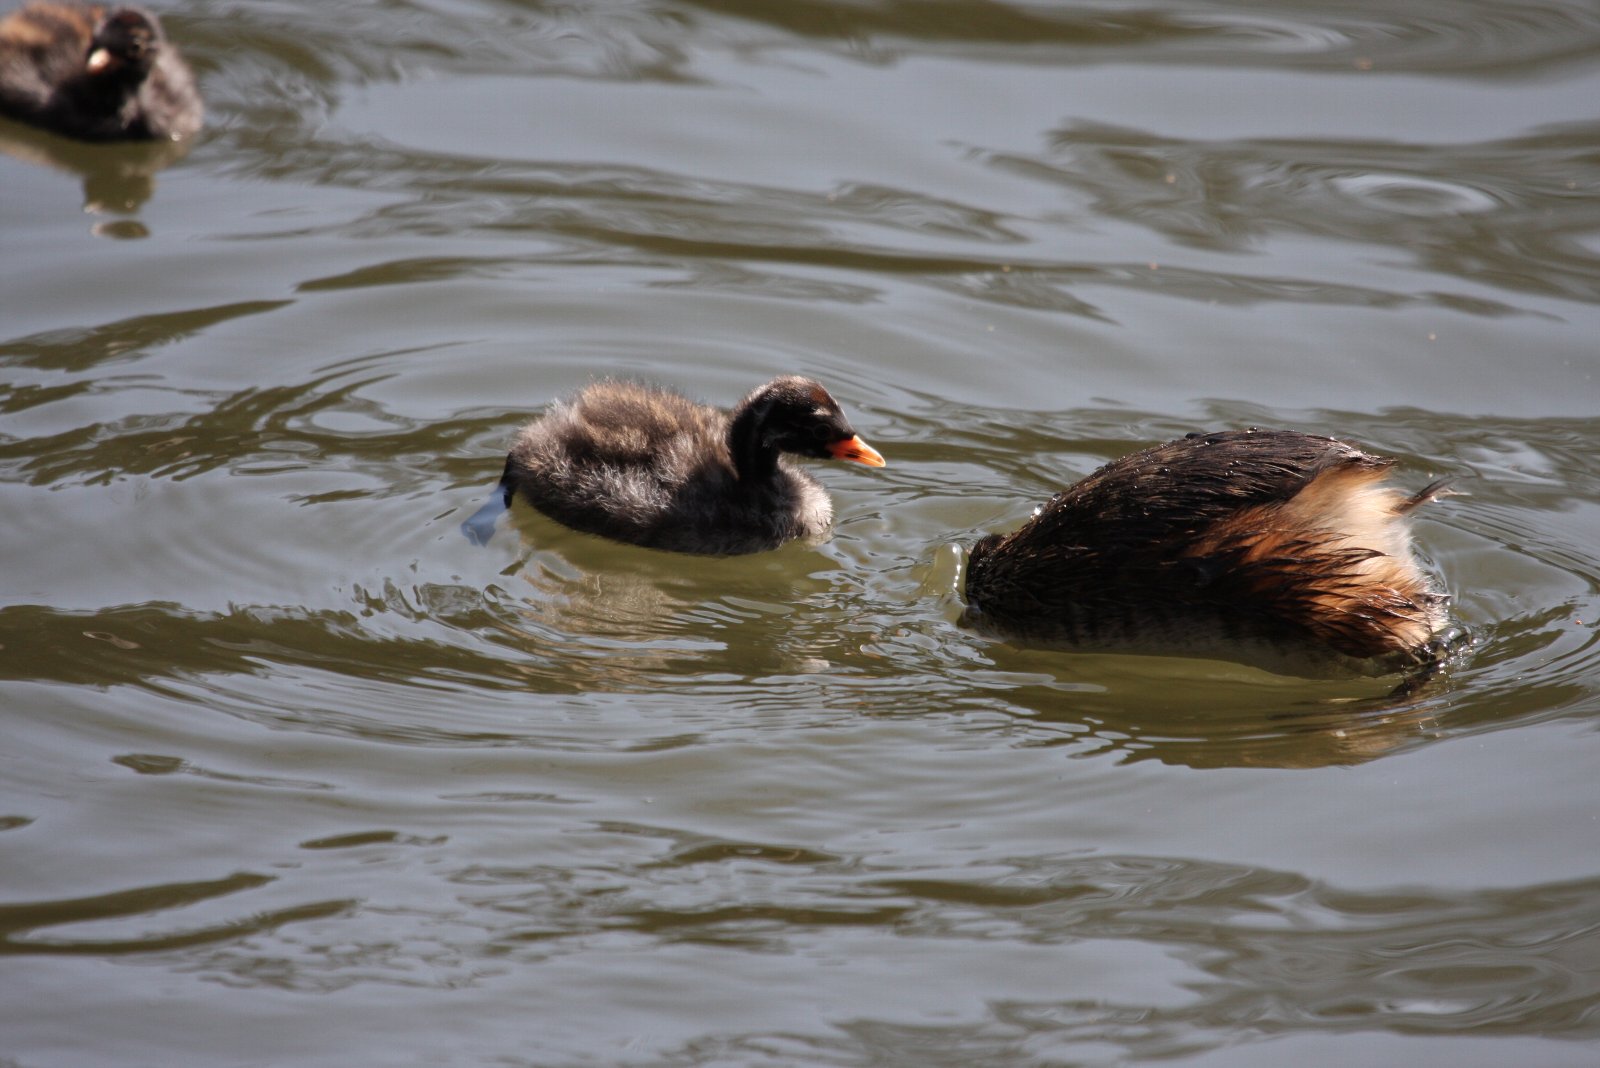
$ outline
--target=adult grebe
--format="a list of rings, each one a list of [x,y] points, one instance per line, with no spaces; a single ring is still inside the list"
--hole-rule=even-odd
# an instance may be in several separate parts
[[[968,623],[998,636],[1073,648],[1159,652],[1269,661],[1275,666],[1394,670],[1431,661],[1435,637],[1447,623],[1447,599],[1418,564],[1411,545],[1408,513],[1446,490],[1440,480],[1407,497],[1384,482],[1394,460],[1373,456],[1338,440],[1287,431],[1250,429],[1190,435],[1113,461],[1051,499],[1033,518],[1011,534],[986,536],[971,549],[965,584]]]

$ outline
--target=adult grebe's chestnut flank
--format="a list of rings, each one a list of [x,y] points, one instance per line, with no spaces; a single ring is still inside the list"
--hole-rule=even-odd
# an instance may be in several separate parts
[[[1408,497],[1384,482],[1393,460],[1371,455],[1340,441],[1288,431],[1251,429],[1190,436],[1113,461],[1051,499],[1033,518],[1011,534],[985,536],[971,550],[966,579],[967,621],[997,636],[1076,648],[1212,655],[1287,663],[1326,661],[1373,670],[1391,670],[1430,661],[1434,636],[1447,624],[1447,599],[1419,565],[1412,550],[1408,512],[1445,491],[1441,480]]]
[[[0,20],[0,114],[67,136],[90,141],[174,139],[197,133],[202,124],[203,106],[191,71],[165,36],[157,16],[137,7],[105,7],[68,3],[32,3]]]
[[[883,457],[856,434],[832,396],[817,381],[786,375],[759,387],[728,412],[699,404],[669,390],[625,381],[604,380],[559,403],[520,431],[511,447],[502,482],[505,504],[517,493],[540,511],[574,529],[650,548],[711,555],[743,554],[774,548],[792,539],[819,539],[832,524],[832,503],[821,485],[784,455],[847,460],[871,466],[884,466]],[[463,524],[468,536],[481,542],[486,536],[481,513]]]

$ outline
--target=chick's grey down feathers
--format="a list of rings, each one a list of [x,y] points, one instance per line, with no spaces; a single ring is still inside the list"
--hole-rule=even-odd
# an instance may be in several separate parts
[[[772,548],[792,539],[819,539],[832,527],[832,503],[822,486],[784,454],[830,458],[838,442],[858,440],[834,399],[813,380],[787,375],[754,390],[729,412],[699,404],[669,390],[627,381],[602,381],[555,405],[517,434],[508,458],[504,483],[540,511],[575,529],[651,548],[715,555],[743,554]]]
[[[0,114],[69,137],[91,141],[176,139],[197,133],[203,122],[203,107],[192,72],[165,35],[157,16],[141,8],[41,2],[28,4],[0,19]]]

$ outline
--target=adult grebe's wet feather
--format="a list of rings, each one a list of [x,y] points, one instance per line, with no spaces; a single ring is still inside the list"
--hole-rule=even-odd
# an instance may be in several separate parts
[[[1415,560],[1407,514],[1445,489],[1439,481],[1408,497],[1384,483],[1392,462],[1336,440],[1286,431],[1243,430],[1191,436],[1115,460],[1056,496],[1016,532],[983,538],[972,548],[966,581],[967,620],[988,632],[1025,641],[1084,648],[1220,655],[1266,660],[1280,666],[1334,664],[1380,670],[1427,662],[1434,637],[1447,624],[1446,598]]]

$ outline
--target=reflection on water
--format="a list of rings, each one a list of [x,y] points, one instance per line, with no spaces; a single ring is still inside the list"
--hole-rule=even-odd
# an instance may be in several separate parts
[[[943,937],[1005,939],[1038,944],[1064,940],[1123,939],[1163,946],[1198,973],[1185,984],[1189,997],[1158,1007],[1086,999],[1062,1002],[1036,998],[999,1001],[979,1023],[940,1027],[939,1044],[976,1060],[1020,1054],[1041,1033],[1080,1042],[1107,1043],[1138,1059],[1168,1057],[1213,1046],[1226,1035],[1272,1035],[1329,1029],[1337,1031],[1388,1030],[1403,1034],[1516,1035],[1534,1022],[1567,1039],[1592,1039],[1598,1024],[1588,1007],[1596,994],[1594,971],[1583,962],[1594,949],[1594,881],[1461,893],[1355,892],[1318,885],[1295,875],[1151,857],[1039,858],[987,869],[978,883],[955,880],[886,881],[880,888],[911,905],[897,920],[903,928]],[[927,1030],[863,1021],[853,1028],[906,1055],[930,1042]]]
[[[0,152],[27,163],[50,167],[79,176],[83,185],[83,210],[91,215],[134,214],[154,194],[156,173],[184,158],[191,146],[187,140],[122,144],[110,146],[73,141],[6,120],[0,120]]]
[[[1486,891],[1350,890],[1279,871],[1165,857],[1045,855],[987,860],[965,871],[881,874],[857,870],[860,858],[770,843],[699,838],[648,826],[616,824],[594,828],[595,834],[652,844],[659,859],[606,875],[552,867],[476,866],[440,874],[461,902],[457,924],[508,926],[482,948],[505,967],[547,965],[583,951],[595,930],[663,952],[734,952],[777,958],[816,951],[835,932],[894,930],[900,938],[977,949],[991,944],[1060,949],[1087,962],[1120,944],[1157,947],[1182,970],[1184,991],[1155,1006],[1083,993],[1005,997],[961,1018],[914,1026],[849,1012],[825,1032],[787,1036],[811,1054],[831,1059],[868,1042],[894,1061],[911,1057],[936,1037],[948,1063],[1001,1063],[1040,1039],[1109,1045],[1131,1058],[1160,1057],[1301,1031],[1513,1036],[1533,1031],[1570,1041],[1600,1038],[1592,1006],[1598,990],[1592,962],[1600,885],[1590,879]],[[243,873],[206,882],[142,886],[71,900],[0,907],[8,954],[104,956],[155,965],[180,960],[235,989],[336,990],[318,971],[318,931],[345,928],[344,955],[364,972],[363,984],[449,986],[470,980],[458,963],[436,958],[432,978],[412,977],[374,939],[382,936],[358,900],[328,900],[243,913],[273,878]],[[331,857],[389,854],[441,844],[389,834],[362,834],[301,844]],[[279,939],[288,955],[268,969],[250,948],[263,935]],[[757,1031],[733,1037],[730,1050],[755,1053],[777,1037]],[[793,893],[796,882],[839,886],[833,895]],[[838,980],[855,992],[865,986],[847,973]]]
[[[0,719],[7,741],[0,783],[0,947],[14,962],[4,1054],[30,1066],[138,1063],[479,1064],[1582,1063],[1596,1035],[1595,713],[1600,697],[1600,464],[1596,460],[1600,14],[1576,0],[1460,3],[1437,11],[1374,3],[1085,5],[703,0],[551,6],[510,0],[358,6],[182,0],[162,16],[199,71],[215,123],[179,159],[157,146],[78,146],[8,127],[0,145],[0,508]],[[1041,500],[1110,459],[1193,430],[1252,425],[1334,434],[1398,459],[1405,487],[1450,474],[1463,492],[1417,517],[1417,546],[1448,587],[1471,644],[1423,684],[1288,679],[1228,663],[1020,650],[959,628],[960,546],[1020,523]],[[712,399],[784,370],[820,375],[895,464],[881,472],[822,469],[839,521],[831,542],[723,561],[653,553],[573,533],[518,505],[478,547],[460,535],[528,413],[606,373],[659,380]]]

